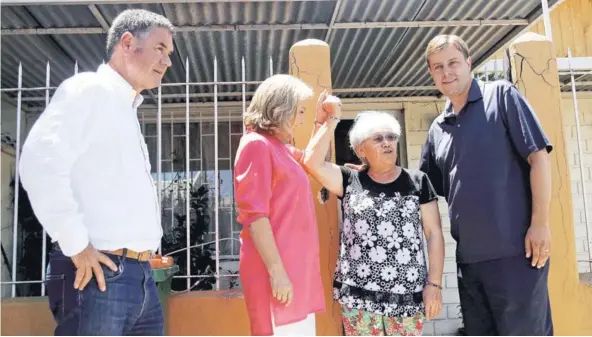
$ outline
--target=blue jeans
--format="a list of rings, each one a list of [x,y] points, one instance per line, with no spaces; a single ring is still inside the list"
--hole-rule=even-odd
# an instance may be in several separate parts
[[[157,290],[149,263],[112,255],[108,255],[118,267],[118,271],[114,272],[102,265],[106,283],[106,288],[104,292],[100,291],[94,277],[81,292],[73,288],[76,269],[69,257],[64,256],[60,250],[55,249],[50,253],[46,281],[47,292],[50,307],[57,325],[54,335],[164,335],[163,313]]]

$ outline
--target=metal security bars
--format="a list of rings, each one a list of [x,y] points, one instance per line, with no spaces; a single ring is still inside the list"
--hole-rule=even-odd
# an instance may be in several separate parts
[[[235,223],[236,215],[233,191],[233,165],[238,144],[243,133],[242,112],[246,110],[248,97],[261,81],[247,81],[244,56],[241,61],[241,81],[218,82],[218,59],[214,58],[212,66],[213,82],[191,82],[189,58],[185,62],[185,81],[177,83],[163,83],[158,87],[156,95],[145,95],[146,103],[139,108],[138,119],[150,157],[151,171],[160,204],[164,237],[157,251],[162,254],[183,260],[184,273],[174,277],[183,280],[185,291],[193,289],[206,279],[215,279],[213,286],[216,290],[228,287],[238,276],[239,235],[240,227]],[[55,89],[50,80],[51,67],[47,62],[45,87],[22,88],[23,66],[18,65],[18,86],[14,88],[1,88],[3,99],[15,102],[16,108],[15,168],[19,165],[21,146],[38,113],[46,108]],[[19,171],[15,169],[12,233],[11,281],[0,281],[0,285],[11,285],[11,297],[17,296],[17,286],[40,284],[40,295],[45,296],[45,274],[47,266],[47,244],[45,229],[41,234],[40,279],[32,279],[18,276],[19,259],[23,254],[21,225],[19,221],[19,207],[23,200],[19,193]],[[209,249],[213,245],[213,267],[204,271],[194,270],[192,251]],[[165,92],[168,87],[184,88],[184,103],[172,102]],[[223,94],[237,94],[242,99],[231,103],[218,101]],[[196,223],[205,225],[206,229],[199,239],[193,231]],[[184,244],[178,249],[170,249],[170,242],[177,242],[181,236]],[[202,103],[196,101],[207,95],[214,102]],[[273,60],[269,58],[269,75],[273,75]],[[37,98],[44,94],[44,103],[41,107]],[[197,200],[196,191],[204,192]],[[73,74],[79,72],[76,63]],[[185,227],[181,234],[182,223]]]

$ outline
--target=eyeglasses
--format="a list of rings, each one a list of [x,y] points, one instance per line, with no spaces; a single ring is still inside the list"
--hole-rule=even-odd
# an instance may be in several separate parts
[[[397,141],[398,139],[397,135],[393,133],[381,133],[377,134],[374,134],[371,138],[373,142],[373,143],[377,145],[380,144],[385,140],[388,142],[392,143]]]

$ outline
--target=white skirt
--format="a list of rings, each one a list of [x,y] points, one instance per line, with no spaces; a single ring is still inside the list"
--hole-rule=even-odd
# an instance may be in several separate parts
[[[272,320],[274,332],[274,336],[316,336],[315,314],[309,314],[304,320],[278,327],[276,327],[273,318],[273,313],[272,315]]]

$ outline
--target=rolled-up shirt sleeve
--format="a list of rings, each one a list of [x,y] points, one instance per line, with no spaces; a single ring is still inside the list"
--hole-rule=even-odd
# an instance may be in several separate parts
[[[548,152],[552,152],[552,146],[545,133],[535,113],[530,105],[515,86],[510,86],[506,91],[504,96],[505,112],[505,117],[510,138],[517,151],[523,159],[527,160],[530,154],[544,149]]]
[[[270,207],[270,203],[272,192],[272,169],[271,154],[269,146],[262,140],[254,139],[252,140],[247,140],[243,147],[239,150],[235,164],[235,198],[238,214],[238,221],[245,229],[253,222],[262,217],[269,217]]]
[[[80,155],[86,148],[94,134],[92,130],[95,126],[92,120],[92,105],[97,93],[88,86],[82,86],[72,81],[66,81],[57,90],[51,102],[32,128],[23,146],[19,164],[20,178],[28,196],[35,214],[51,238],[59,243],[61,249],[66,256],[73,256],[82,251],[89,243],[88,231],[83,222],[83,214],[75,197],[72,187],[72,169]]]

